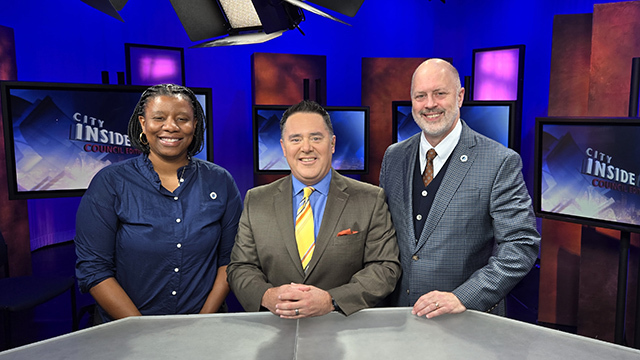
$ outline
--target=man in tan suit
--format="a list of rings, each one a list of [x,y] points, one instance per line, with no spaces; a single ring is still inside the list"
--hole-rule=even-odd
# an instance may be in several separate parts
[[[395,232],[385,200],[385,194],[381,188],[342,176],[330,167],[336,140],[328,113],[318,103],[304,101],[287,109],[280,122],[282,150],[291,169],[291,175],[269,184],[252,189],[247,192],[235,244],[227,270],[230,287],[246,311],[268,310],[281,317],[293,319],[323,315],[335,310],[348,315],[364,308],[375,306],[394,290],[401,271]],[[297,212],[305,187],[314,187],[309,199],[313,220],[313,231],[310,260],[303,268],[304,249],[299,252],[294,223],[300,224]]]

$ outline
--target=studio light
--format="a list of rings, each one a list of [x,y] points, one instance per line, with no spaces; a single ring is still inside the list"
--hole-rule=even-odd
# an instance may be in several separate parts
[[[295,28],[303,19],[303,15],[300,9],[287,3],[275,6],[270,4],[270,0],[194,0],[187,2],[183,0],[171,0],[172,5],[191,41],[196,42],[216,38],[194,46],[203,47],[263,42],[278,36],[286,30]]]
[[[316,5],[343,15],[354,17],[365,0],[202,0],[170,0],[175,11],[191,41],[196,42],[202,42],[192,47],[210,47],[243,44],[251,44],[265,42],[281,35],[288,30],[297,29],[304,34],[298,25],[305,19],[303,10],[348,25],[349,24],[312,5]],[[124,21],[118,12],[123,8],[128,0],[81,0],[87,4],[115,18]]]
[[[279,36],[286,31],[297,28],[302,32],[299,25],[304,19],[303,10],[349,25],[347,23],[325,12],[310,5],[309,3],[316,3],[329,9],[348,16],[353,16],[365,0],[318,0],[307,2],[299,0],[193,0],[188,3],[182,0],[170,0],[190,39],[195,42],[208,40],[193,47],[209,47],[259,43],[267,41]]]

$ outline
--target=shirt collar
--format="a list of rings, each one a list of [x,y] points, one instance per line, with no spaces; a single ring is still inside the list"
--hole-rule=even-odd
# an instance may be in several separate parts
[[[332,170],[330,170],[327,175],[321,179],[317,184],[312,185],[315,190],[316,191],[326,196],[329,190],[331,179]],[[298,180],[295,176],[291,175],[292,181],[293,195],[295,196],[300,192],[307,186]]]
[[[148,154],[143,154],[137,157],[136,162],[138,167],[143,175],[159,189],[163,188],[158,174],[155,170],[151,161]],[[195,158],[191,157],[188,164],[183,167],[179,168],[177,173],[182,175],[186,182],[188,177],[194,173],[195,166]]]
[[[142,153],[136,160],[137,165],[141,172],[144,176],[146,178],[159,188],[161,186],[161,182],[159,176],[155,171],[152,164],[150,159],[148,158],[148,154]]]
[[[458,119],[457,123],[454,127],[453,131],[446,136],[435,148],[428,142],[423,133],[421,134],[420,139],[420,147],[419,147],[421,163],[426,163],[426,154],[429,149],[434,148],[437,154],[436,160],[437,159],[443,163],[446,161],[453,151],[459,141],[461,135],[462,127],[462,123],[461,119]]]

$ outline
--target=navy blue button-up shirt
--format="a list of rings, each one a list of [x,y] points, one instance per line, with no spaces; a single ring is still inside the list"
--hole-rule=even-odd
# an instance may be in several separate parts
[[[78,208],[75,240],[77,256],[76,273],[81,291],[86,292],[107,278],[114,277],[143,315],[199,313],[212,287],[219,267],[229,263],[242,208],[240,195],[232,176],[220,166],[194,158],[186,167],[178,169],[178,176],[183,175],[184,181],[173,193],[164,188],[146,155],[141,156],[106,167],[95,175]]]

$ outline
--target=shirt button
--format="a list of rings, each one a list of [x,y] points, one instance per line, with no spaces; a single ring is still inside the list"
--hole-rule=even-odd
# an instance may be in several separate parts
[[[180,223],[181,221],[180,217],[179,219],[178,217],[176,220],[176,223]]]
[[[174,272],[178,273],[176,272],[179,272],[179,268],[176,268],[175,267]]]
[[[423,190],[421,194],[424,198],[425,197],[428,195],[428,192],[425,190]]]
[[[182,245],[179,243],[175,246],[177,246],[177,248],[181,248]]]
[[[408,289],[407,288],[406,292],[409,296],[410,293],[410,290]]]
[[[419,256],[417,255],[413,255],[412,258],[412,260],[416,261],[419,260]]]
[[[422,215],[418,214],[416,217],[416,218],[418,221],[422,220]]]
[[[171,294],[175,296],[177,293],[176,291],[172,291],[172,293]]]
[[[174,199],[175,200],[177,201],[178,200],[178,196],[175,196]]]

